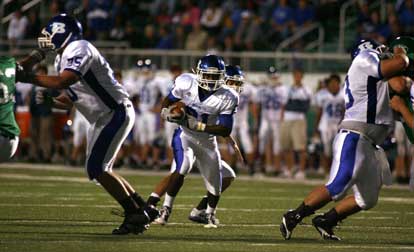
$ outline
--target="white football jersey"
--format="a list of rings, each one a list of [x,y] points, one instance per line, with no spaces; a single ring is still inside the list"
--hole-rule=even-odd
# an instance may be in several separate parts
[[[200,99],[198,90],[199,88],[198,83],[194,74],[185,73],[177,77],[171,92],[173,96],[179,99],[186,104],[186,113],[197,118],[200,121],[209,125],[213,125],[217,124],[219,115],[232,115],[236,112],[239,100],[238,93],[234,90],[224,85],[202,101]],[[186,134],[196,137],[205,138],[211,138],[215,136],[204,132],[197,132],[184,127],[183,128]]]
[[[148,79],[140,78],[138,85],[139,104],[139,108],[140,112],[145,112],[149,111],[155,107],[163,94],[163,85],[164,87],[166,80],[160,77],[153,77],[155,78]]]
[[[100,115],[109,113],[112,110],[117,108],[118,104],[129,97],[123,86],[117,82],[113,75],[113,71],[106,60],[92,44],[85,40],[79,40],[71,43],[65,48],[61,56],[57,56],[55,62],[55,66],[58,73],[61,73],[66,70],[74,72],[80,76],[80,81],[67,88],[67,93],[74,105],[85,117],[90,123],[95,122]]]
[[[393,113],[389,105],[389,95],[388,84],[382,77],[380,69],[380,61],[379,54],[374,50],[366,50],[357,55],[353,61],[348,71],[345,81],[345,104],[346,110],[345,112],[344,121],[354,121],[363,122],[368,124],[389,125],[393,125]]]
[[[411,82],[410,93],[410,99],[413,106],[414,108],[414,83],[411,79],[410,81]]]
[[[239,103],[236,115],[235,114],[235,119],[236,123],[239,122],[244,122],[248,121],[249,109],[249,104],[252,103],[256,103],[257,101],[257,88],[251,84],[246,82],[243,86],[243,90],[239,95]]]
[[[335,95],[330,92],[326,89],[321,89],[316,95],[316,100],[315,102],[318,107],[322,109],[322,113],[318,128],[321,131],[328,129],[331,125],[336,127],[341,121],[343,117],[345,109],[344,91],[341,90]]]
[[[258,99],[260,103],[261,107],[261,120],[274,121],[280,121],[281,117],[281,109],[283,104],[283,100],[285,95],[285,89],[282,85],[274,86],[268,86],[266,85],[261,88],[258,93]]]

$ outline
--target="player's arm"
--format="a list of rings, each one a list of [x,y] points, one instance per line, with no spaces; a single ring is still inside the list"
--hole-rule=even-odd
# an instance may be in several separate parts
[[[195,117],[191,116],[187,117],[186,123],[188,128],[197,131],[204,132],[218,136],[227,137],[230,135],[233,127],[233,114],[220,114],[219,117],[219,123],[215,125],[211,125],[198,121]]]
[[[394,53],[393,57],[389,59],[385,59],[380,61],[380,72],[383,78],[389,78],[394,76],[404,71],[409,65],[409,59],[406,54],[406,52],[403,48],[399,47],[394,47]]]
[[[172,112],[175,107],[173,104],[181,100],[181,99],[174,96],[172,92],[170,92],[170,94],[166,97],[163,100],[161,106],[161,112],[160,114],[162,119],[163,119],[170,122],[175,123],[181,124],[182,122],[182,118],[180,118],[180,116]]]
[[[409,93],[409,89],[411,85],[411,81],[408,77],[402,76],[397,76],[389,79],[388,82],[389,85],[393,91],[401,95],[408,95]]]
[[[410,128],[414,129],[414,116],[412,112],[409,109],[404,100],[404,99],[399,96],[395,95],[390,101],[390,107],[394,110],[400,113],[404,120]]]
[[[63,92],[61,92],[61,94],[53,99],[53,107],[61,109],[71,110],[73,106],[73,103],[71,99]]]
[[[58,76],[36,75],[31,74],[26,72],[26,76],[24,77],[24,81],[39,86],[47,88],[58,89],[64,89],[77,82],[80,80],[80,76],[76,73],[72,71],[66,70],[65,70]]]
[[[39,49],[34,49],[28,56],[23,59],[19,61],[18,60],[18,65],[20,65],[26,71],[31,71],[31,70],[35,65],[39,63],[45,58],[46,54],[47,53],[43,50]]]

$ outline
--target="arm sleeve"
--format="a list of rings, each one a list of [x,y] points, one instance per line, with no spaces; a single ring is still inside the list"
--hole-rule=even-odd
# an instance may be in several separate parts
[[[376,78],[382,79],[383,77],[381,72],[380,61],[379,55],[374,52],[368,51],[364,51],[366,52],[361,53],[359,59],[359,68],[365,73],[370,76],[372,76]]]
[[[92,55],[89,49],[85,46],[80,45],[80,44],[73,46],[73,44],[78,44],[76,43],[72,43],[68,48],[64,51],[64,55],[62,57],[63,62],[62,63],[62,69],[64,70],[68,70],[76,73],[81,76],[83,76],[89,69],[91,65],[92,61]]]
[[[234,115],[232,114],[220,114],[218,120],[219,121],[218,124],[227,128],[232,129],[233,127],[233,121]]]

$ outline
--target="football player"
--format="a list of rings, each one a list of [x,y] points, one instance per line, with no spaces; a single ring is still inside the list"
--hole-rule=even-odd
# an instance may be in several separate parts
[[[324,214],[313,217],[312,224],[324,239],[335,240],[341,239],[333,233],[334,226],[345,218],[362,210],[367,210],[376,205],[381,185],[391,183],[391,176],[387,159],[385,153],[379,145],[383,142],[394,122],[393,113],[389,105],[389,91],[388,84],[395,91],[403,92],[406,88],[393,78],[407,68],[409,64],[409,60],[404,49],[398,45],[394,47],[394,56],[384,53],[385,46],[371,40],[361,40],[352,51],[352,62],[345,79],[345,114],[333,143],[333,161],[331,168],[329,180],[326,185],[322,185],[315,188],[296,209],[290,210],[283,215],[280,230],[284,239],[290,239],[296,225],[332,200],[339,201],[334,207]],[[353,194],[346,197],[347,191],[352,188]]]
[[[171,213],[173,202],[184,181],[184,178],[191,170],[195,162],[204,180],[207,190],[207,208],[205,212],[207,220],[206,228],[217,228],[217,222],[215,216],[215,212],[222,190],[221,178],[222,164],[217,142],[216,136],[226,137],[230,135],[233,125],[233,117],[238,104],[238,94],[232,89],[224,85],[225,67],[223,59],[215,55],[208,55],[201,58],[197,65],[196,74],[182,74],[175,80],[175,84],[168,96],[163,100],[161,116],[165,120],[177,123],[181,125],[174,133],[172,144],[174,155],[174,159],[160,218],[160,222],[167,221]],[[174,103],[182,101],[185,105],[186,116],[184,120],[177,120],[175,115],[170,111],[175,107]]]
[[[160,149],[155,143],[156,137],[160,127],[158,117],[159,119],[160,106],[163,88],[165,81],[164,79],[155,75],[155,70],[156,66],[152,63],[150,59],[145,59],[142,66],[140,67],[141,77],[138,83],[138,104],[139,116],[136,118],[138,131],[137,130],[140,148],[140,157],[142,161],[147,161],[147,165],[157,167],[159,166],[159,159]],[[150,152],[152,152],[152,159],[148,159]]]
[[[16,86],[15,87],[16,79],[16,62],[14,58],[10,57],[6,57],[2,56],[0,59],[0,162],[4,162],[9,160],[15,153],[17,149],[19,138],[20,130],[17,124],[14,113],[14,109]]]
[[[123,208],[125,212],[125,219],[119,228],[114,229],[113,234],[142,233],[150,221],[157,217],[158,211],[147,206],[145,202],[125,179],[119,175],[112,172],[112,167],[115,157],[132,126],[135,114],[132,105],[124,88],[114,79],[112,70],[109,64],[96,48],[90,43],[82,38],[82,28],[80,23],[74,18],[65,14],[60,14],[50,19],[45,28],[44,27],[38,40],[39,46],[42,50],[36,55],[28,55],[28,59],[41,61],[45,57],[44,50],[54,50],[57,54],[56,61],[58,76],[34,75],[28,68],[18,69],[18,78],[23,81],[47,88],[58,89],[65,89],[57,98],[43,97],[55,107],[63,109],[71,109],[72,105],[87,119],[90,124],[87,140],[86,167],[89,178],[98,181],[102,186]]]
[[[273,172],[277,175],[280,171],[280,137],[279,137],[282,103],[284,92],[284,88],[280,82],[280,76],[275,67],[272,66],[268,68],[266,83],[259,91],[260,113],[259,144],[259,153],[265,156],[265,166],[266,172]]]
[[[229,86],[239,93],[243,91],[244,80],[243,73],[239,67],[235,66],[227,65],[226,70],[225,85]],[[199,223],[208,224],[208,221],[206,213],[207,206],[208,192],[198,204],[197,207],[192,209],[189,216],[189,220]],[[148,204],[155,206],[159,202],[160,198],[165,194],[167,187],[171,174],[162,180],[157,185],[154,191],[151,195],[148,200]],[[221,160],[222,170],[222,188],[221,192],[223,192],[229,187],[236,177],[234,170],[223,160]],[[228,143],[232,146],[237,154],[242,161],[243,157],[236,142],[235,142],[231,136],[225,138]],[[166,211],[166,213],[163,218],[156,219],[156,222],[163,225],[167,224],[169,216]],[[218,224],[218,220],[216,217],[216,221]]]
[[[252,84],[244,82],[244,74],[238,66],[230,66],[226,66],[226,85],[236,90],[239,94],[239,104],[237,113],[235,115],[235,121],[232,133],[232,137],[236,139],[240,142],[246,157],[248,171],[250,175],[254,175],[254,161],[255,149],[252,140],[251,131],[256,132],[257,127],[251,128],[249,122],[249,111],[252,114],[254,125],[257,125],[258,118],[257,107],[257,89]]]
[[[345,102],[341,91],[340,82],[340,76],[336,74],[332,74],[328,79],[327,83],[327,87],[318,92],[316,96],[316,106],[318,107],[316,124],[321,141],[322,139],[323,149],[322,163],[326,175],[329,173],[329,168],[332,161],[332,144],[335,136],[338,130],[338,126],[343,117],[345,109]]]

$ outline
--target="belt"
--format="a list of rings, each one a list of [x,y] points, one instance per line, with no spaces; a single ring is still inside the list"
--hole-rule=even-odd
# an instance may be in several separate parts
[[[379,146],[370,138],[364,134],[360,132],[352,130],[346,129],[339,129],[338,132],[341,133],[354,133],[359,135],[370,143],[374,148],[378,149],[381,147]]]

